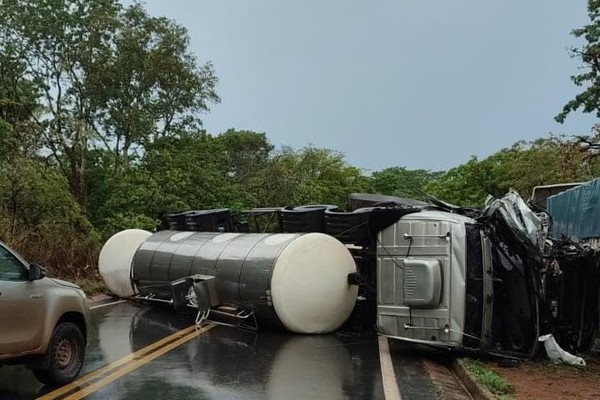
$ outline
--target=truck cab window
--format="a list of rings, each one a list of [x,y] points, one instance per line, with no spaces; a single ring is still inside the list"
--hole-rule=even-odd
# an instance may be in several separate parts
[[[20,260],[18,259],[4,247],[0,245],[0,281],[22,281],[27,280],[27,272],[26,268]]]

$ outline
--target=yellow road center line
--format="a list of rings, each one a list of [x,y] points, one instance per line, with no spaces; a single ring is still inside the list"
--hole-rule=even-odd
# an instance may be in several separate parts
[[[100,376],[108,373],[114,369],[134,360],[138,359],[164,345],[186,335],[196,329],[195,325],[176,332],[135,352],[96,370],[70,383],[42,396],[37,398],[37,400],[53,400],[61,396],[74,390],[78,390],[84,385]]]
[[[83,398],[124,376],[130,373],[153,360],[202,334],[216,326],[217,325],[207,325],[207,326],[200,328],[177,340],[127,365],[122,368],[117,370],[110,374],[77,392],[65,398],[64,400],[78,400]]]

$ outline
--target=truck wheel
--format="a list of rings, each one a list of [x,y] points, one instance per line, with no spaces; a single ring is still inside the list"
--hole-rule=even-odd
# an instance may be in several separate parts
[[[33,370],[35,375],[40,382],[51,385],[63,385],[72,381],[77,377],[83,365],[85,346],[85,339],[79,327],[73,323],[67,322],[58,325],[54,330],[47,352],[47,368]]]

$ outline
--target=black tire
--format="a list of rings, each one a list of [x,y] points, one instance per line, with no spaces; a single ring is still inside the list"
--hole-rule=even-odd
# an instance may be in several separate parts
[[[36,377],[40,382],[50,385],[64,385],[74,380],[79,373],[83,365],[85,348],[85,339],[80,329],[76,324],[69,322],[65,322],[59,324],[54,330],[47,352],[47,368],[33,370]]]

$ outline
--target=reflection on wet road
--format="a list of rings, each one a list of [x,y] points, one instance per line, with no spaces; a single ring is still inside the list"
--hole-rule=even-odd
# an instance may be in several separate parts
[[[230,327],[209,325],[200,330],[191,326],[192,318],[175,314],[169,309],[126,302],[93,310],[85,367],[77,384],[61,388],[45,388],[35,380],[33,374],[22,367],[6,367],[0,369],[0,400],[41,398],[45,400],[64,399],[163,399],[168,398],[195,399],[385,399],[383,387],[377,337],[372,334],[365,337],[340,333],[334,335],[304,336],[265,331],[257,333]],[[396,371],[418,381],[413,390],[407,391],[400,387],[402,398],[433,398],[434,390],[418,367],[417,362],[408,360],[395,367]],[[398,376],[398,381],[411,386],[411,381]]]

